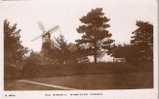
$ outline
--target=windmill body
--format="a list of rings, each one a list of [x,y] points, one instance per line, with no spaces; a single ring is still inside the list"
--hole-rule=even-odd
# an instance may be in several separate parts
[[[42,37],[42,41],[41,54],[45,56],[47,56],[49,53],[52,47],[50,46],[52,46],[51,41],[51,34],[49,32],[45,33]]]
[[[48,32],[42,35],[42,43],[49,42],[51,41],[51,34]]]

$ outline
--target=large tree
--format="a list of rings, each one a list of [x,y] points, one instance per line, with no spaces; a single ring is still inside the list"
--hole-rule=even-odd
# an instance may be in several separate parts
[[[113,43],[113,40],[111,38],[112,34],[107,30],[105,30],[111,26],[108,23],[110,19],[107,18],[102,11],[104,9],[100,8],[95,8],[97,9],[92,9],[87,15],[82,17],[80,20],[82,24],[82,25],[77,28],[78,33],[82,34],[82,35],[81,39],[77,40],[76,41],[78,45],[83,46],[86,51],[88,51],[88,52],[89,55],[93,55],[94,59],[94,62],[97,63],[97,58],[102,54],[109,51],[110,48],[112,43]]]
[[[138,51],[137,52],[138,57],[138,61],[152,61],[153,59],[153,25],[148,22],[138,21],[136,23],[137,28],[132,34],[134,35],[130,38],[132,38],[131,43],[131,45],[135,47]]]
[[[22,62],[25,54],[27,52],[27,48],[23,47],[22,43],[21,45],[20,36],[20,31],[22,30],[18,29],[17,28],[17,24],[11,25],[9,21],[8,20],[4,20],[4,60],[5,66],[10,66],[15,67],[19,66]]]

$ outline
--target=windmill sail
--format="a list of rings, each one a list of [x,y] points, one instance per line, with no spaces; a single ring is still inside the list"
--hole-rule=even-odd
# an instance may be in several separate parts
[[[41,23],[43,22],[38,22],[38,25],[39,27],[42,31],[44,34],[46,32],[43,24]]]
[[[42,34],[33,39],[30,41],[34,41],[38,39],[44,35],[45,34]]]
[[[47,33],[48,33],[52,34],[54,30],[55,31],[59,29],[59,25],[57,25],[46,32],[43,31],[45,31],[44,27],[40,22],[39,25],[40,28],[43,32],[44,33],[31,40],[32,41],[34,41],[38,39]]]
[[[54,31],[58,30],[59,29],[59,25],[56,25],[56,26],[49,30],[48,32],[51,33]]]

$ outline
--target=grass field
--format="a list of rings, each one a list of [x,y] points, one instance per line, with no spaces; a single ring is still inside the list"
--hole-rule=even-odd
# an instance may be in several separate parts
[[[53,70],[51,70],[46,67],[47,69],[39,69],[42,71],[37,73],[39,73],[39,78],[37,75],[33,77],[27,77],[16,80],[12,80],[8,81],[5,85],[5,89],[8,90],[95,90],[114,89],[138,89],[153,88],[153,72],[152,67],[148,66],[144,66],[136,67],[138,66],[130,67],[126,67],[127,65],[120,67],[119,66],[115,67],[99,65],[97,66],[86,66],[81,68],[77,66],[75,67],[66,67],[62,68],[60,67],[56,68],[56,71],[52,69]],[[48,72],[47,75],[44,73]]]

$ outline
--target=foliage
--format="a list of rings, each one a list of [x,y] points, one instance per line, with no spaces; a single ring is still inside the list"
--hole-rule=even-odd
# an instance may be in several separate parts
[[[153,59],[153,25],[147,22],[139,21],[138,22],[137,20],[136,25],[138,27],[132,34],[134,35],[130,38],[132,38],[131,42],[131,46],[132,44],[138,51],[137,50],[138,60],[141,61],[152,61]]]
[[[16,67],[21,64],[24,58],[25,54],[26,52],[27,54],[27,48],[26,48],[21,44],[20,37],[20,31],[22,30],[18,29],[17,28],[17,24],[15,24],[12,26],[8,20],[5,20],[4,23],[4,58],[5,62],[4,60],[6,66],[12,66]]]
[[[52,48],[50,54],[50,56],[49,56],[54,62],[55,63],[62,64],[75,63],[76,61],[75,54],[76,48],[75,44],[71,43],[68,43],[65,39],[63,35],[60,35],[60,36],[56,38],[54,42],[52,42]]]
[[[32,66],[42,64],[42,61],[45,61],[41,58],[43,57],[38,53],[31,51],[29,57],[28,55],[25,59],[25,66],[32,65]]]
[[[10,79],[17,79],[19,78],[21,74],[20,70],[22,69],[23,61],[24,61],[25,53],[27,53],[27,48],[26,48],[21,44],[20,37],[20,31],[22,30],[18,29],[17,28],[17,24],[11,25],[10,26],[10,22],[8,20],[4,20],[4,78],[5,80]]]

